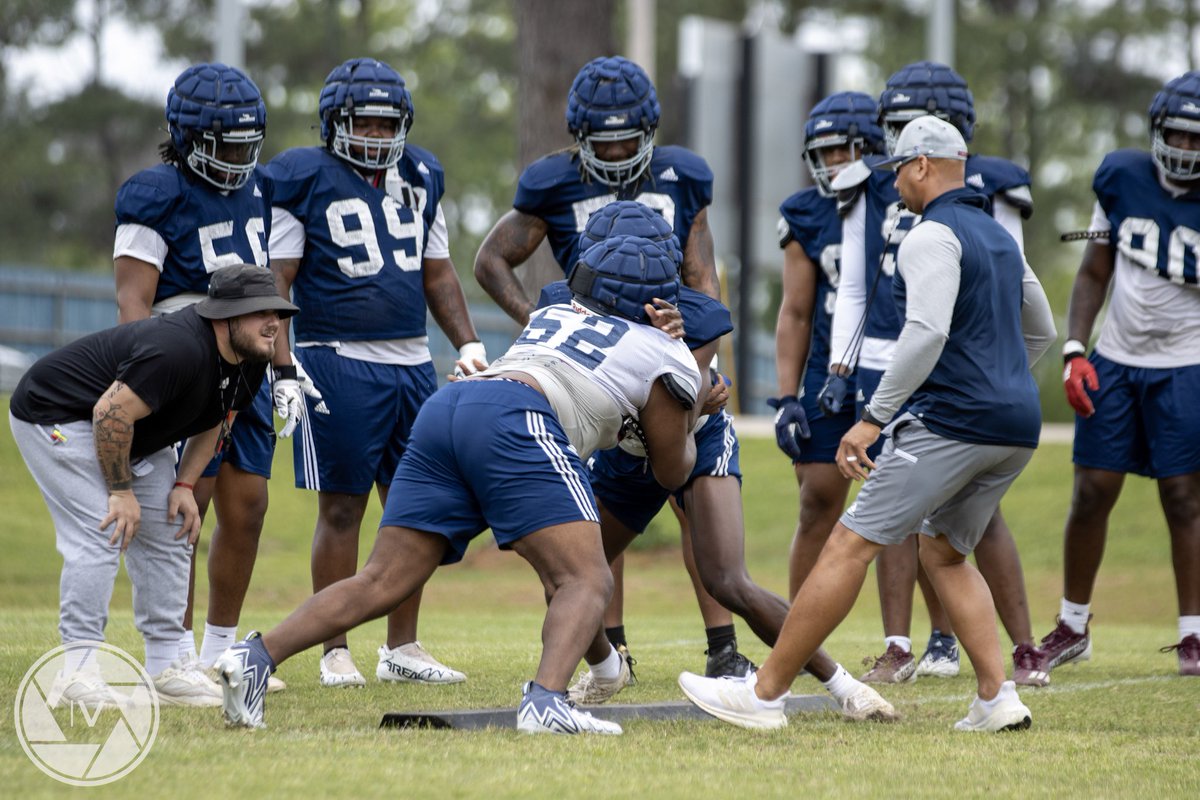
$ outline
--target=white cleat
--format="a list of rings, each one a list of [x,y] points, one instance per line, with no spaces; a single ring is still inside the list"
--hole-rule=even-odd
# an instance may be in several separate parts
[[[757,697],[754,688],[757,683],[757,673],[750,673],[743,677],[731,677],[709,678],[684,671],[679,677],[678,682],[686,697],[694,704],[710,715],[736,726],[751,729],[777,729],[787,725],[787,718],[784,712],[787,693],[775,700],[764,700]]]
[[[618,676],[614,678],[599,678],[589,668],[581,672],[575,684],[568,688],[568,698],[574,703],[584,705],[595,705],[604,703],[616,695],[624,688],[633,683],[632,672],[627,658],[623,656],[620,659],[620,670]]]
[[[875,721],[888,722],[897,720],[899,716],[892,705],[870,686],[860,682],[858,687],[841,702],[841,709],[843,714],[847,719],[855,721]]]
[[[388,681],[430,684],[452,684],[466,681],[466,675],[443,664],[426,651],[418,640],[390,649],[383,645],[378,650],[379,660],[376,671],[377,678],[382,681]]]
[[[1030,728],[1032,723],[1031,711],[1019,700],[1014,681],[1005,681],[990,708],[977,696],[972,702],[967,716],[955,724],[955,730],[970,732],[993,732],[1023,730]]]
[[[354,663],[347,647],[337,647],[326,653],[320,660],[320,685],[327,687],[362,687],[366,685],[365,679]]]

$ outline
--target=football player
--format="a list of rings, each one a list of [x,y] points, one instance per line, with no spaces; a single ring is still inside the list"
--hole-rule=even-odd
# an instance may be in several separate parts
[[[903,208],[891,174],[866,169],[865,163],[841,173],[833,185],[839,189],[843,224],[842,272],[833,321],[829,379],[822,393],[823,408],[831,412],[850,407],[851,389],[846,377],[853,369],[858,413],[866,406],[890,360],[902,321],[891,291],[896,249],[919,217]],[[882,550],[877,566],[886,649],[863,679],[880,682],[903,682],[921,675],[949,677],[959,673],[959,653],[949,620],[926,578],[920,578],[933,629],[927,649],[919,660],[913,658],[910,635],[913,586],[919,574],[915,536]],[[879,120],[890,150],[907,122],[930,113],[952,123],[970,143],[976,122],[973,98],[964,79],[947,65],[924,61],[905,66],[890,77],[879,101]],[[998,510],[976,551],[977,561],[995,596],[995,605],[1014,645],[1014,680],[1019,684],[1044,685],[1049,678],[1038,668],[1020,560],[1011,534]],[[972,154],[967,159],[965,185],[991,198],[993,215],[1023,248],[1022,220],[1032,214],[1029,173],[1006,160]]]
[[[389,610],[419,589],[439,565],[460,561],[469,541],[489,526],[501,548],[515,550],[538,572],[548,601],[541,659],[534,679],[526,684],[517,715],[517,729],[531,733],[622,733],[618,724],[594,718],[569,702],[565,690],[572,672],[601,621],[613,585],[605,559],[598,515],[582,462],[595,450],[614,446],[625,420],[641,421],[655,478],[666,487],[682,486],[694,466],[695,446],[687,431],[692,408],[702,396],[700,374],[686,345],[654,326],[677,326],[654,305],[678,301],[678,262],[655,241],[616,235],[585,251],[570,275],[571,302],[537,310],[512,348],[485,371],[443,387],[421,408],[392,484],[375,547],[363,571],[318,593],[271,632],[239,643],[219,659],[220,676],[226,687],[225,718],[234,725],[262,726],[264,678],[285,658]]]
[[[788,610],[787,601],[755,584],[746,571],[741,496],[737,465],[739,447],[724,409],[724,386],[714,371],[704,405],[695,407],[691,429],[697,455],[694,468],[686,483],[672,493],[658,482],[637,435],[623,437],[620,446],[596,453],[586,464],[600,513],[606,555],[610,561],[619,556],[672,497],[686,510],[696,568],[704,587],[725,607],[742,617],[765,643],[773,646]],[[662,215],[634,201],[617,201],[592,214],[580,239],[581,250],[612,235],[636,234],[658,243],[678,260],[678,240]],[[682,286],[679,305],[685,328],[685,339],[702,374],[708,374],[719,338],[733,329],[729,312],[720,302]],[[629,665],[600,629],[584,657],[588,666],[568,692],[575,703],[589,704],[604,703],[630,682]],[[887,718],[895,712],[874,690],[858,681],[821,651],[808,668],[825,685],[850,719]],[[556,282],[543,289],[542,300],[549,303],[568,292],[565,282]],[[745,670],[724,672],[710,668],[708,677],[743,676],[754,668],[747,663]]]
[[[386,505],[389,486],[419,408],[438,386],[426,335],[427,309],[468,364],[486,360],[450,256],[443,210],[444,172],[434,154],[406,142],[415,116],[412,98],[402,77],[390,65],[368,58],[353,58],[332,69],[317,103],[322,146],[289,149],[272,160],[267,169],[275,185],[271,236],[272,264],[280,291],[306,306],[303,320],[297,319],[290,335],[316,385],[337,391],[319,402],[310,402],[294,448],[296,486],[318,492],[318,514],[312,550],[312,579],[315,592],[357,571],[359,531],[373,486]],[[380,680],[455,684],[466,677],[432,657],[416,639],[419,592],[389,616],[387,642],[379,648],[376,675]],[[346,638],[340,634],[326,642],[319,675],[323,686],[362,686],[365,682],[348,651]]]
[[[1200,274],[1196,271],[1200,223],[1200,72],[1192,71],[1167,82],[1149,106],[1152,152],[1128,149],[1107,154],[1095,174],[1092,186],[1097,198],[1089,230],[1095,236],[1088,242],[1072,291],[1068,315],[1068,340],[1063,349],[1065,395],[1077,414],[1073,451],[1075,481],[1064,537],[1064,591],[1057,627],[1041,641],[1045,669],[1090,658],[1090,604],[1106,541],[1108,519],[1128,473],[1155,478],[1170,534],[1179,613],[1179,642],[1163,649],[1176,651],[1180,675],[1200,676],[1200,450],[1195,445],[1196,418],[1188,406],[1200,387],[1200,353],[1196,346],[1200,325]],[[1090,358],[1086,350],[1098,313],[1110,294],[1109,307]]]
[[[553,153],[534,162],[521,174],[512,209],[499,220],[480,247],[474,268],[477,281],[507,314],[523,326],[536,303],[524,292],[514,273],[546,239],[565,275],[579,256],[579,236],[592,213],[617,199],[634,200],[662,213],[683,247],[682,284],[715,299],[720,297],[707,210],[712,198],[712,174],[704,160],[682,147],[653,144],[661,112],[654,86],[642,67],[621,57],[600,57],[584,65],[574,80],[567,99],[566,122],[575,144],[566,151]],[[721,674],[743,674],[750,664],[737,650],[732,615],[708,595],[696,571],[685,518],[674,503],[672,507],[680,521],[684,558],[705,622],[710,663],[706,668]],[[622,616],[622,559],[613,564],[617,585],[606,620],[610,640],[629,661]]]
[[[794,595],[812,567],[845,504],[849,481],[841,475],[834,462],[839,441],[855,421],[851,407],[827,417],[817,406],[816,399],[828,373],[830,327],[840,276],[842,226],[831,182],[843,168],[867,155],[884,152],[884,136],[876,121],[876,100],[861,92],[839,92],[824,99],[812,108],[804,129],[804,158],[814,185],[789,196],[780,207],[779,236],[784,255],[782,298],[776,329],[776,364],[780,396],[767,401],[777,411],[775,419],[777,445],[792,460],[800,490],[800,515],[791,549],[789,569],[789,597]]]
[[[120,323],[179,310],[204,298],[212,272],[245,263],[268,268],[268,239],[270,228],[270,186],[256,166],[266,127],[266,108],[257,86],[243,71],[218,63],[193,65],[181,73],[168,93],[165,110],[170,138],[159,147],[163,163],[135,174],[117,193],[114,267]],[[210,606],[198,665],[208,667],[236,638],[234,633],[251,576],[268,501],[268,487],[275,441],[272,419],[272,391],[270,381],[264,382],[254,403],[238,416],[222,453],[210,463],[194,490],[202,515],[212,498],[218,519],[209,554]],[[218,687],[195,669],[197,657],[192,629],[192,589],[177,655],[198,696],[207,696],[209,704],[220,701]],[[278,368],[291,363],[286,346],[281,344],[273,361]],[[295,381],[289,386],[276,375],[280,391],[298,391]]]

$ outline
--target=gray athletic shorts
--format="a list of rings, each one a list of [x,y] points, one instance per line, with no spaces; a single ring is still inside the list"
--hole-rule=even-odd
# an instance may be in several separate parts
[[[945,535],[954,549],[965,555],[973,551],[1006,490],[1029,462],[1035,450],[1026,447],[974,444],[945,438],[930,432],[920,420],[906,413],[891,425],[891,435],[876,462],[876,467],[853,503],[842,516],[839,522],[869,541],[884,545],[898,544],[914,531],[933,536]]]

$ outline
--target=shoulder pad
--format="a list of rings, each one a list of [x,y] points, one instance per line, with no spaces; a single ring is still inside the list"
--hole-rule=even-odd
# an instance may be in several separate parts
[[[539,309],[552,305],[568,304],[571,300],[572,294],[566,280],[558,280],[550,283],[543,287],[540,293],[537,303],[536,308]]]
[[[686,410],[690,410],[694,405],[696,399],[692,394],[689,386],[683,383],[671,373],[665,373],[660,376],[666,388],[673,398]]]
[[[664,168],[668,166],[674,167],[677,172],[694,180],[711,182],[714,178],[712,171],[703,157],[683,147],[673,145],[655,146],[652,162],[653,167],[660,166]]]

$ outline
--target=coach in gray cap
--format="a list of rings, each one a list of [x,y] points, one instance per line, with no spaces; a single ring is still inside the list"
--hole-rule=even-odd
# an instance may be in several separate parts
[[[987,213],[987,198],[964,186],[967,147],[956,127],[933,116],[921,116],[903,128],[892,157],[878,165],[896,170],[896,186],[906,207],[923,216],[898,249],[893,296],[905,320],[891,363],[860,420],[842,439],[836,461],[845,477],[869,480],[834,529],[814,569],[797,594],[775,647],[758,672],[734,687],[684,673],[679,681],[688,697],[715,716],[746,727],[777,727],[785,723],[783,697],[804,663],[851,610],[871,562],[882,548],[920,531],[920,558],[975,668],[978,689],[967,715],[954,726],[963,732],[1028,728],[1033,717],[1005,676],[989,587],[968,560],[1001,498],[1032,456],[1042,426],[1037,388],[1028,368],[1056,338],[1047,297],[1011,235]],[[866,454],[882,432],[890,436],[876,464]]]
[[[278,295],[269,269],[239,264],[213,273],[206,298],[182,311],[114,327],[82,338],[39,359],[22,378],[10,402],[10,423],[18,448],[47,502],[55,526],[57,547],[64,560],[60,588],[60,633],[63,642],[102,641],[114,582],[122,551],[133,587],[135,623],[145,639],[146,665],[164,703],[194,704],[195,675],[176,663],[187,591],[191,550],[201,526],[192,487],[222,443],[238,410],[251,403],[270,361],[282,319],[296,314],[299,309]],[[87,649],[70,649],[67,667],[52,693],[52,699],[98,705],[119,700],[88,665]],[[177,469],[173,443],[188,439]]]

